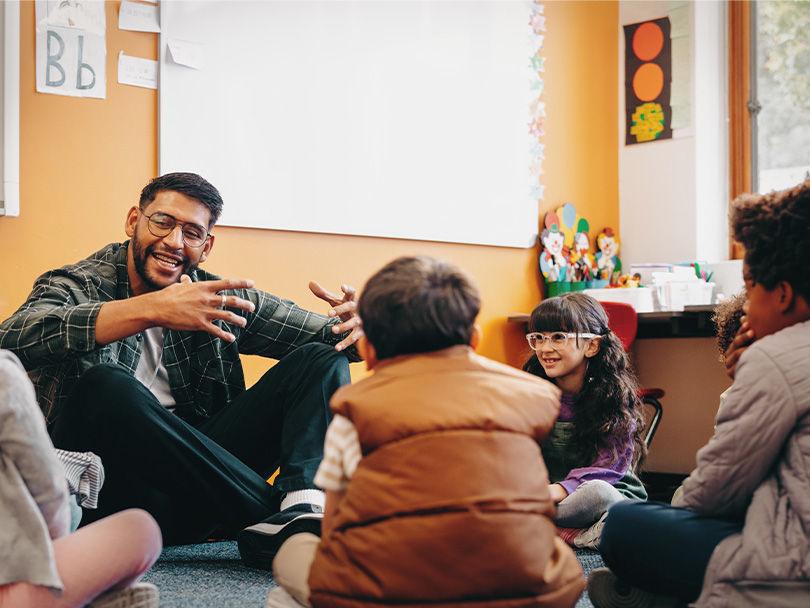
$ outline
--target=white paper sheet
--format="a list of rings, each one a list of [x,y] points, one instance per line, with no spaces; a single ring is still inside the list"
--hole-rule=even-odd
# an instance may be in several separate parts
[[[36,30],[36,84],[38,92],[79,97],[106,98],[106,21],[103,1],[87,0],[78,6],[74,3],[60,3],[37,0],[35,6]]]
[[[158,61],[124,55],[123,51],[119,52],[118,71],[118,83],[147,88],[157,89]]]
[[[169,52],[174,63],[199,70],[204,69],[205,62],[204,45],[201,43],[173,39],[168,42]]]
[[[119,10],[119,22],[118,27],[122,30],[160,33],[158,15],[158,7],[150,4],[144,4],[127,0],[123,0]]]

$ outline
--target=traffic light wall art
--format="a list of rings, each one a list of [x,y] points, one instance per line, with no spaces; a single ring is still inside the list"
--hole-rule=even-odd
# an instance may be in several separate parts
[[[624,26],[625,37],[626,145],[648,142],[672,137],[671,121],[672,113],[670,102],[672,70],[672,54],[670,32],[671,28],[669,18],[665,17],[658,19]]]

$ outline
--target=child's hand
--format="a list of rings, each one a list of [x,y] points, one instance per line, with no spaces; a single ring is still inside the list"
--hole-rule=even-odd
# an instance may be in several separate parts
[[[741,319],[741,326],[732,342],[729,346],[724,354],[724,363],[729,377],[733,380],[735,376],[736,365],[741,355],[755,340],[755,334],[748,324],[747,317],[743,316]]]
[[[551,497],[554,503],[558,503],[568,496],[568,494],[564,487],[557,483],[554,483],[549,486]]]

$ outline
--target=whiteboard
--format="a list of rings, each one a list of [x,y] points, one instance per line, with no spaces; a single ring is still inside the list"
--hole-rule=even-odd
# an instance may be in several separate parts
[[[175,0],[161,3],[159,110],[159,172],[192,171],[202,175],[219,189],[226,203],[220,225],[530,248],[536,241],[539,222],[538,200],[531,195],[529,119],[531,66],[530,2],[510,0],[458,1],[381,0],[209,1]],[[191,63],[168,48],[170,43],[198,44],[199,53]]]

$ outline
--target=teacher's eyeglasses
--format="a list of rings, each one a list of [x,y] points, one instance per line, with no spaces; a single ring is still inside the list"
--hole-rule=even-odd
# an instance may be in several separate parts
[[[147,222],[150,233],[157,237],[167,237],[178,226],[180,226],[183,240],[188,247],[197,248],[202,246],[210,235],[203,227],[193,223],[182,222],[176,219],[171,215],[163,213],[155,213],[148,215],[140,211],[143,216],[149,221]]]
[[[538,351],[542,349],[544,343],[548,341],[552,349],[557,350],[564,349],[567,345],[569,338],[579,338],[590,339],[599,337],[595,334],[591,333],[571,333],[561,332],[543,333],[536,332],[525,335],[529,345],[533,350]]]

